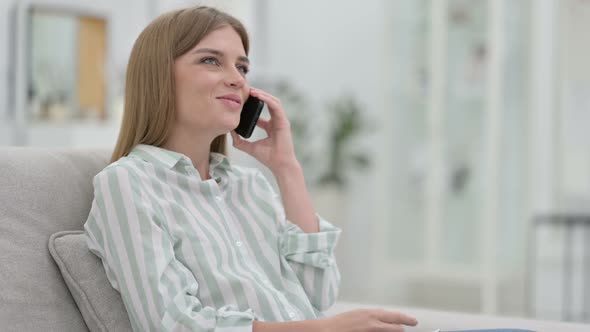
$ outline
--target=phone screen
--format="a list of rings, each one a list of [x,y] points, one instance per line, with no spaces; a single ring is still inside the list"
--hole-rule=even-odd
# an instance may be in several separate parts
[[[252,134],[262,110],[264,106],[264,102],[257,98],[253,96],[249,96],[245,103],[241,112],[240,119],[238,126],[235,130],[239,135],[245,138],[249,138]]]

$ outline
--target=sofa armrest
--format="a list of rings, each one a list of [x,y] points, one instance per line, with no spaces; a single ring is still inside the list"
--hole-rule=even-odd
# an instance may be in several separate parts
[[[431,332],[437,329],[441,329],[441,331],[475,329],[511,328],[520,329],[526,329],[541,332],[586,332],[590,331],[590,324],[578,324],[552,321],[496,316],[451,312],[405,307],[401,307],[381,306],[373,304],[365,304],[349,302],[337,302],[325,313],[329,316],[352,310],[366,308],[382,308],[388,310],[404,312],[416,318],[419,322],[418,326],[404,328],[408,332]]]

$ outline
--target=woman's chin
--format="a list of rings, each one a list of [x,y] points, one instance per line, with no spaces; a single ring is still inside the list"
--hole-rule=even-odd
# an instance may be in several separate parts
[[[239,118],[235,121],[228,122],[227,128],[227,132],[230,132],[234,130],[238,127],[239,123]]]
[[[220,135],[225,134],[227,134],[235,130],[237,127],[239,123],[240,122],[236,122],[234,123],[229,123],[225,126],[222,127],[224,128],[220,128]]]

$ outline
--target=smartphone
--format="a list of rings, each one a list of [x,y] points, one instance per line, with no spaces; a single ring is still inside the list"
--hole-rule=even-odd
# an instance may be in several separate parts
[[[255,97],[250,95],[246,101],[241,112],[240,119],[238,126],[234,131],[244,138],[249,138],[252,134],[257,123],[259,117],[264,106],[264,102],[259,99]]]

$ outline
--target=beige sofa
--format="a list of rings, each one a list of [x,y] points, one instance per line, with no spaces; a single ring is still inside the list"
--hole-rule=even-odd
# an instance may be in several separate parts
[[[12,148],[0,148],[0,331],[129,331],[129,323],[118,294],[111,288],[105,286],[108,282],[99,260],[88,252],[80,232],[88,214],[93,196],[92,177],[108,163],[109,151],[103,150],[91,151],[64,149]],[[501,327],[522,328],[540,331],[590,331],[590,326],[481,316],[403,308],[399,309],[414,315],[420,320],[420,325],[407,331],[430,331],[436,329],[464,329]],[[364,306],[352,303],[339,302],[328,313],[332,314]],[[55,232],[72,231],[64,233],[51,237]]]

